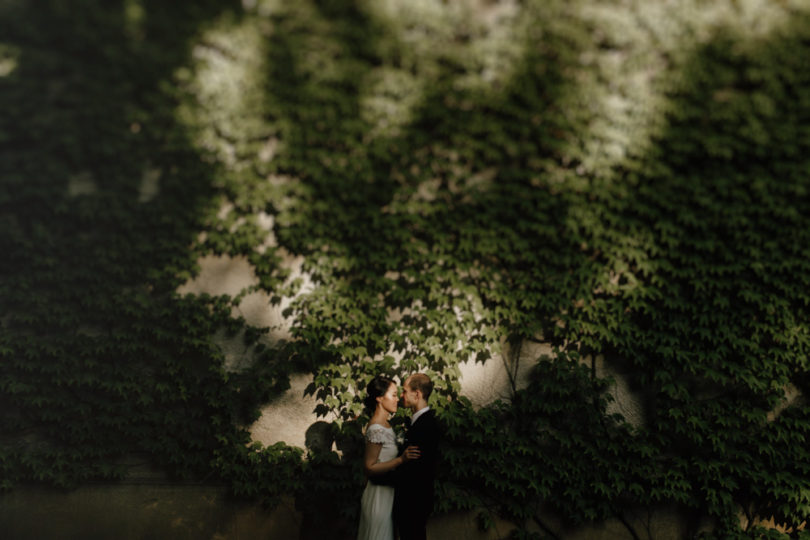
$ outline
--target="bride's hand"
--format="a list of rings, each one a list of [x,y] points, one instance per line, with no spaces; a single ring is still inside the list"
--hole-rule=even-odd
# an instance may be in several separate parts
[[[415,460],[420,458],[420,452],[417,446],[408,446],[404,451],[402,455],[403,462]]]

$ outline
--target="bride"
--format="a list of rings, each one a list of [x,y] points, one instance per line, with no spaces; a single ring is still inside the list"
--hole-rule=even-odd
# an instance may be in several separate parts
[[[364,401],[367,410],[372,416],[365,432],[365,448],[364,467],[366,475],[371,481],[367,482],[361,501],[361,510],[358,540],[394,540],[394,528],[392,518],[392,511],[394,496],[394,488],[389,485],[375,484],[372,480],[392,471],[404,462],[419,458],[419,449],[413,445],[406,448],[402,455],[398,456],[395,434],[388,421],[389,416],[397,411],[397,385],[392,379],[378,375],[367,386],[367,395]]]

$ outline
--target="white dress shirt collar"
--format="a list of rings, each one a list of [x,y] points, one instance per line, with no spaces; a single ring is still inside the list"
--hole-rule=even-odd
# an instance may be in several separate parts
[[[430,409],[430,408],[431,407],[427,406],[412,414],[411,419],[411,424],[415,423],[418,418]]]

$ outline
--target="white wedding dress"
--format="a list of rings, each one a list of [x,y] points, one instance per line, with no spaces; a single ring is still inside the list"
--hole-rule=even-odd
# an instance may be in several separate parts
[[[369,481],[366,486],[361,499],[361,510],[358,540],[394,540],[394,532],[392,510],[394,498],[394,488],[390,486],[376,485]],[[394,430],[378,424],[370,424],[365,435],[366,440],[373,443],[383,443],[377,462],[384,462],[395,458],[398,452]]]

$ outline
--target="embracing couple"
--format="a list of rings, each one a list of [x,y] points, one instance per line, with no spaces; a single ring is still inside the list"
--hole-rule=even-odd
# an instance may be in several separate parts
[[[426,404],[434,386],[425,374],[417,373],[407,378],[401,392],[402,405],[412,411],[410,426],[407,430],[403,452],[399,453],[395,434],[389,422],[389,417],[396,412],[398,404],[397,385],[391,378],[377,376],[368,384],[365,404],[372,417],[365,431],[365,445],[364,468],[369,481],[362,496],[358,540],[393,540],[396,530],[399,540],[426,539],[426,522],[433,508],[433,485],[438,454],[439,427],[434,412]]]

